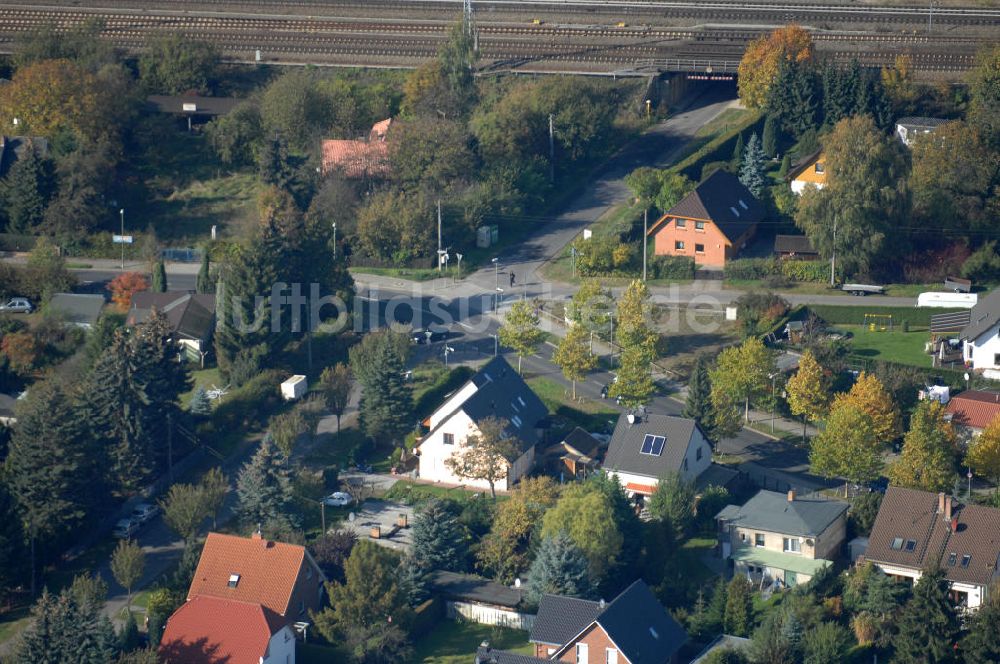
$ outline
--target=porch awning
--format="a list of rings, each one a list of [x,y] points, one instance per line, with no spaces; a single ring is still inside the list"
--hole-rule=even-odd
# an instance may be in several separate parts
[[[801,555],[781,552],[755,547],[738,547],[731,552],[731,559],[749,564],[798,573],[814,575],[822,569],[831,565],[831,561],[820,559],[814,559],[806,558]]]
[[[630,482],[625,485],[626,491],[630,491],[636,493],[650,496],[654,493],[656,486],[644,485]]]

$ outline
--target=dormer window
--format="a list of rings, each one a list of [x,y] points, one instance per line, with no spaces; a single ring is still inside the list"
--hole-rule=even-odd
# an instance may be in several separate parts
[[[815,173],[821,174],[824,173],[824,165],[821,163],[817,162],[815,165],[814,169]]]
[[[240,580],[240,575],[235,573],[230,575],[229,580],[227,584],[229,588],[236,588]]]

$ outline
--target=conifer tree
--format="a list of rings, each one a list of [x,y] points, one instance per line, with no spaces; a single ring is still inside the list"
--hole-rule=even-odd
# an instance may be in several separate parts
[[[426,572],[441,571],[462,572],[466,570],[466,552],[468,548],[468,535],[456,518],[441,501],[431,501],[425,505],[414,520],[412,531],[412,554],[415,562]]]
[[[756,197],[760,198],[765,186],[765,155],[757,134],[753,133],[746,147],[743,157],[739,179],[751,192]]]
[[[750,581],[745,576],[737,575],[730,582],[727,587],[724,620],[724,627],[725,633],[737,636],[748,637],[752,628],[752,589]]]
[[[780,178],[784,179],[787,175],[791,167],[791,159],[790,155],[786,152],[783,157],[779,170],[778,174]]]
[[[948,595],[948,587],[944,572],[939,566],[932,569],[925,570],[913,589],[913,595],[904,607],[898,622],[899,633],[893,641],[896,649],[895,661],[916,664],[936,664],[954,661],[955,645],[959,632],[959,624]]]
[[[768,158],[774,158],[777,153],[777,122],[773,114],[768,114],[766,118],[763,130],[762,147],[765,154]]]
[[[212,410],[211,403],[206,391],[203,387],[198,387],[192,395],[188,408],[189,412],[193,415],[204,417],[210,415]]]
[[[961,650],[964,654],[965,664],[977,664],[981,662],[1000,662],[1000,631],[997,627],[1000,623],[1000,600],[991,597],[973,616],[967,635],[962,642]]]
[[[269,434],[265,434],[257,450],[248,462],[243,465],[237,477],[236,488],[238,500],[238,512],[244,524],[253,525],[270,523],[277,524],[291,523],[286,507],[291,498],[291,489],[290,474],[287,462]]]
[[[45,210],[51,191],[51,173],[47,163],[38,156],[33,146],[29,146],[24,155],[13,164],[3,183],[3,195],[8,223],[8,232],[16,234],[33,234],[43,219]]]
[[[106,664],[112,660],[118,645],[118,641],[110,621],[102,612],[99,605],[79,605],[68,589],[56,596],[49,594],[47,589],[32,609],[34,620],[23,632],[14,648],[14,662],[35,662],[39,664],[56,664],[64,662],[73,662],[83,664]]]
[[[709,622],[710,630],[713,633],[719,632],[723,630],[726,606],[727,602],[728,585],[726,579],[721,575],[715,583],[707,609],[706,615]]]
[[[201,264],[196,279],[196,291],[200,294],[210,294],[215,292],[215,285],[212,279],[210,264],[210,260],[208,248],[202,250]]]
[[[25,535],[17,504],[4,481],[0,478],[0,601],[4,598],[8,591],[19,586],[26,577],[25,553],[24,540]]]
[[[683,417],[695,420],[705,435],[710,441],[717,442],[715,425],[716,421],[715,410],[711,400],[712,385],[709,370],[711,359],[707,354],[701,354],[697,358],[689,380],[686,400],[684,409],[681,414]]]
[[[529,571],[526,598],[529,603],[537,605],[544,593],[585,599],[593,596],[595,587],[588,568],[588,561],[586,556],[563,530],[553,536],[544,538]]]
[[[151,282],[151,291],[157,293],[163,293],[167,291],[167,276],[165,270],[165,266],[162,260],[157,260],[153,267]]]
[[[394,338],[395,332],[383,329],[368,334],[349,353],[351,369],[361,384],[362,390],[359,407],[362,430],[371,438],[397,442],[414,426],[412,391],[404,379],[405,361]]]
[[[741,132],[737,137],[730,163],[730,171],[738,172],[742,164],[744,148],[744,142],[743,135]]]

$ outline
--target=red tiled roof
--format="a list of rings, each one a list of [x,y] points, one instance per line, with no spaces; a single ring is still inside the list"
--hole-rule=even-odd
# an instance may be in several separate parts
[[[625,487],[627,491],[631,491],[642,494],[648,495],[652,495],[655,491],[656,486],[648,485],[644,485],[636,483],[628,482]]]
[[[951,523],[939,509],[939,494],[890,486],[886,493],[870,535],[866,558],[877,563],[884,563],[919,570],[938,560],[949,581],[988,585],[997,578],[1000,559],[1000,509],[974,505],[964,505],[953,501]],[[914,543],[913,551],[907,551],[907,543],[911,539]],[[892,548],[893,540],[899,538],[899,548]],[[969,556],[968,565],[962,565],[964,555]],[[949,559],[954,552],[955,560]]]
[[[389,171],[388,152],[388,144],[383,141],[370,142],[358,140],[344,140],[335,139],[322,141],[322,168],[324,173],[339,170],[348,178],[357,178],[387,175]]]
[[[188,593],[188,600],[201,595],[259,604],[282,616],[287,616],[290,600],[303,564],[312,564],[306,558],[305,548],[301,546],[270,541],[264,539],[246,538],[210,532],[206,541]],[[240,575],[235,588],[229,587],[230,575]]]
[[[983,429],[996,417],[1000,414],[1000,394],[994,392],[980,391],[973,390],[964,392],[952,398],[946,406],[946,413],[951,414],[953,423],[977,429]]]
[[[267,652],[269,641],[284,625],[281,618],[259,604],[202,596],[188,600],[168,619],[159,647],[159,656],[169,664],[258,664]]]

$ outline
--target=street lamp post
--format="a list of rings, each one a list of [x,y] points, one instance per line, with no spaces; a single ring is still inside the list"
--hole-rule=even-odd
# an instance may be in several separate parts
[[[494,342],[494,357],[498,357],[499,337],[498,333],[489,335],[493,338]]]
[[[120,209],[121,229],[121,242],[122,246],[121,255],[121,269],[123,272],[125,267],[125,263],[124,259],[125,257],[124,220],[124,208]]]
[[[337,256],[337,226],[336,222],[332,222],[333,240],[333,259],[336,260]]]
[[[447,368],[448,365],[448,357],[450,353],[454,353],[455,349],[449,346],[445,345],[443,350],[444,356],[444,363]]]
[[[774,397],[775,385],[775,380],[778,375],[778,372],[768,375],[771,380],[771,433],[773,434],[775,430],[775,401]]]

